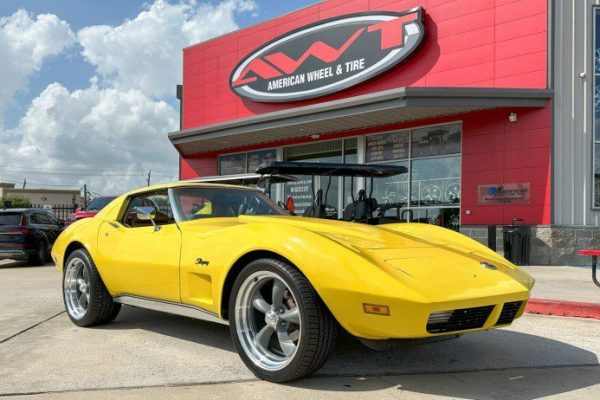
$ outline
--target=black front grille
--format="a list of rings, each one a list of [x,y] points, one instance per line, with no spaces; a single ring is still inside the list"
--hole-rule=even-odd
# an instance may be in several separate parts
[[[512,323],[522,304],[522,301],[517,301],[515,302],[509,302],[504,304],[498,320],[496,325],[503,325]]]
[[[488,306],[453,310],[448,320],[443,322],[431,321],[434,318],[430,318],[426,328],[429,333],[437,333],[458,331],[481,328],[485,323],[494,308],[494,305]]]

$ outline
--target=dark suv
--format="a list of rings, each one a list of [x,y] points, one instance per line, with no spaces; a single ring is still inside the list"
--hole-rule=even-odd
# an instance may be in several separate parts
[[[30,264],[39,265],[44,265],[48,258],[51,249],[56,239],[64,227],[64,223],[56,218],[52,213],[42,209],[29,208],[27,209],[0,209],[0,259],[28,260]]]

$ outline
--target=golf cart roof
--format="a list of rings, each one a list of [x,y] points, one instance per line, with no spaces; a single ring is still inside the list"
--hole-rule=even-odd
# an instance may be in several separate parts
[[[261,179],[266,179],[261,174],[255,173],[250,174],[238,174],[217,176],[203,177],[186,180],[188,182],[217,183],[240,185],[257,185]],[[296,177],[278,174],[274,174],[269,177],[270,184],[296,181]]]
[[[308,175],[319,176],[336,176],[359,177],[388,177],[406,173],[409,171],[405,166],[353,164],[328,163],[295,162],[271,161],[260,165],[256,172],[258,174]]]

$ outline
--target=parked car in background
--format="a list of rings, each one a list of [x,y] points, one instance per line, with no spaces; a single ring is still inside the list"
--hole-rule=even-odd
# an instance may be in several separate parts
[[[71,223],[81,219],[93,217],[109,203],[117,197],[113,196],[105,196],[103,197],[98,197],[94,199],[83,209],[78,209],[70,215],[68,223]]]
[[[28,260],[30,264],[37,265],[44,265],[49,258],[49,254],[56,239],[62,231],[64,227],[64,223],[55,217],[53,213],[40,208],[24,208],[18,209],[0,209],[0,259]]]

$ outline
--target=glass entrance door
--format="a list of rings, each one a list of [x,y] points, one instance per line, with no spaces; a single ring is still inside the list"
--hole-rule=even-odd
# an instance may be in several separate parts
[[[319,188],[323,194],[323,202],[326,206],[326,215],[330,218],[338,218],[338,202],[340,183],[339,177],[315,177],[303,175],[297,177],[298,181],[286,183],[284,187],[284,198],[286,202],[289,197],[293,199],[296,215],[302,215],[306,209],[312,205],[314,200],[313,196]],[[324,163],[343,163],[343,141],[337,140],[291,147],[284,149],[284,160],[289,161]]]

